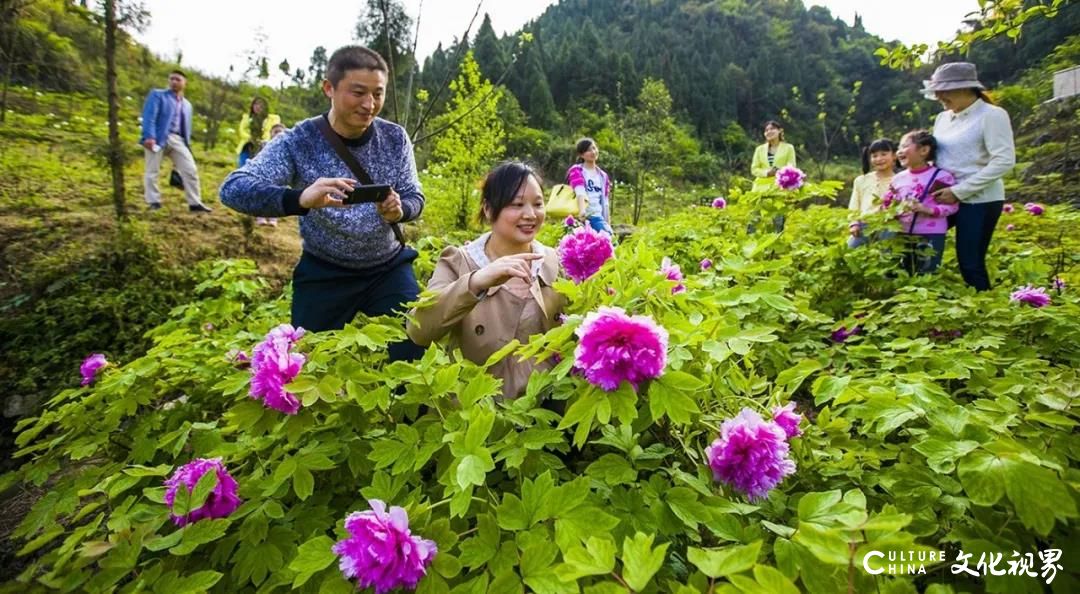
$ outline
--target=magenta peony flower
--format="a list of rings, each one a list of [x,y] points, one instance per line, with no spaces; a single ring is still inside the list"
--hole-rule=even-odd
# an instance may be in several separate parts
[[[705,451],[707,459],[716,479],[744,493],[752,501],[765,498],[770,490],[795,471],[795,463],[789,457],[789,447],[784,429],[777,422],[763,420],[759,414],[745,407],[737,416],[724,422],[721,427],[721,434]]]
[[[1042,215],[1044,213],[1044,209],[1041,205],[1031,202],[1025,204],[1024,209],[1030,214],[1036,216]]]
[[[1036,308],[1040,308],[1050,304],[1051,300],[1045,289],[1041,287],[1035,288],[1029,285],[1019,288],[1010,295],[1010,302],[1026,303],[1031,306]]]
[[[686,286],[682,283],[683,277],[680,266],[672,262],[669,257],[663,257],[661,265],[661,273],[665,275],[668,280],[678,283],[671,290],[671,294],[678,294],[686,291]]]
[[[1060,277],[1055,277],[1052,282],[1052,287],[1059,292],[1063,291],[1066,287],[1066,281]]]
[[[94,380],[96,375],[101,368],[105,367],[108,363],[104,355],[99,353],[94,353],[87,357],[80,366],[80,372],[82,376],[81,386],[85,386],[90,385]]]
[[[212,489],[201,507],[190,511],[184,516],[170,514],[174,523],[180,526],[206,518],[222,518],[231,514],[241,503],[237,493],[238,485],[222,464],[220,458],[209,459],[199,458],[193,460],[177,469],[171,477],[165,481],[166,490],[164,501],[172,511],[178,487],[182,486],[191,494],[201,477],[212,469],[217,473],[218,484]]]
[[[726,200],[722,197],[716,197],[712,202],[712,207],[718,209],[723,209],[727,207]]]
[[[577,283],[581,283],[597,272],[605,262],[614,256],[611,238],[606,234],[599,233],[586,225],[576,229],[571,233],[563,237],[559,244],[558,251],[563,268],[569,277]]]
[[[773,419],[784,431],[788,438],[796,437],[802,434],[801,430],[799,426],[803,417],[799,414],[795,412],[795,402],[790,402],[782,407],[775,407],[772,409]]]
[[[793,166],[786,166],[778,170],[775,175],[776,185],[783,190],[788,191],[797,189],[801,187],[806,177],[805,173]]]
[[[407,514],[402,507],[392,506],[387,513],[385,502],[377,499],[368,500],[371,510],[351,513],[344,522],[349,536],[333,546],[332,551],[340,557],[339,566],[346,578],[356,578],[360,589],[373,587],[376,594],[381,594],[397,588],[415,589],[437,553],[436,543],[410,534]]]
[[[1015,229],[1015,225],[1013,224],[1009,224],[1007,225],[1006,226],[1006,231],[1014,231]]]
[[[649,316],[627,316],[623,309],[616,307],[600,307],[598,311],[588,314],[575,332],[581,339],[576,348],[574,367],[591,383],[607,391],[616,391],[622,381],[629,381],[636,390],[642,381],[660,376],[666,364],[668,333]]]
[[[568,215],[564,220],[564,225],[567,227],[573,227],[576,225],[576,221],[574,217],[570,215]]]
[[[249,393],[254,398],[261,399],[266,406],[290,415],[296,414],[300,407],[300,401],[296,396],[286,391],[283,387],[297,376],[306,360],[303,354],[289,352],[291,348],[298,342],[305,332],[303,328],[294,328],[288,324],[282,324],[270,331],[263,342],[256,346],[253,352],[251,364],[252,376]]]
[[[1009,203],[1007,203],[1003,205],[1003,212],[1009,214],[1014,212],[1014,208],[1013,204]]]
[[[840,343],[844,342],[849,338],[860,333],[862,327],[857,325],[850,330],[847,330],[845,326],[842,326],[838,329],[832,332],[831,339],[835,342]]]
[[[709,258],[705,258],[700,261],[700,267],[702,271],[705,271],[711,269],[713,265],[713,263]]]

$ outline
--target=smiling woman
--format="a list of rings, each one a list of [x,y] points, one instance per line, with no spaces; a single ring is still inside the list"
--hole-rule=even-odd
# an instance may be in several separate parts
[[[466,358],[479,364],[514,339],[526,344],[532,335],[545,332],[555,326],[566,300],[551,287],[560,271],[555,250],[541,244],[535,239],[545,220],[544,199],[539,176],[528,166],[520,162],[512,161],[499,165],[486,176],[482,191],[481,218],[491,225],[491,230],[463,247],[448,247],[442,253],[427,288],[435,295],[411,312],[407,333],[416,344],[427,345],[449,334],[452,347],[460,348]],[[507,357],[490,368],[490,372],[503,380],[503,397],[514,398],[524,391],[531,373],[537,368],[550,368],[551,358],[542,363]]]

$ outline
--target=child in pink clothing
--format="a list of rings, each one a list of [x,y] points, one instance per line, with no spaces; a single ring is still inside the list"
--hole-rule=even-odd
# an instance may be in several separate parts
[[[956,181],[952,174],[933,165],[936,155],[936,140],[927,130],[915,130],[905,135],[901,140],[897,153],[901,163],[906,169],[894,176],[882,200],[883,208],[896,207],[899,211],[898,217],[902,233],[908,237],[911,249],[906,250],[903,260],[903,267],[913,274],[933,273],[940,266],[948,227],[947,217],[957,212],[959,204],[938,204],[933,197],[931,192],[955,185]],[[930,254],[924,253],[929,249],[933,249]]]

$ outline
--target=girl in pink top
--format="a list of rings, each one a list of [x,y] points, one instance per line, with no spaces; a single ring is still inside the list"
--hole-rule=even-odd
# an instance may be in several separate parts
[[[936,157],[937,143],[932,134],[925,130],[915,130],[903,136],[897,152],[900,162],[906,169],[894,176],[882,200],[883,208],[897,208],[902,233],[908,237],[911,249],[906,250],[903,260],[903,267],[913,274],[933,273],[940,266],[948,227],[947,217],[957,212],[958,204],[940,204],[934,200],[933,192],[956,184],[952,174],[932,164]]]

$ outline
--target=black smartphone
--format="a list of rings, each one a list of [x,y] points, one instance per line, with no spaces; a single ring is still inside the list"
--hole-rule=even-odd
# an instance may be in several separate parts
[[[384,201],[391,191],[391,186],[380,184],[373,184],[371,185],[359,185],[355,186],[352,192],[343,200],[343,204],[349,205],[365,203],[376,203]]]

